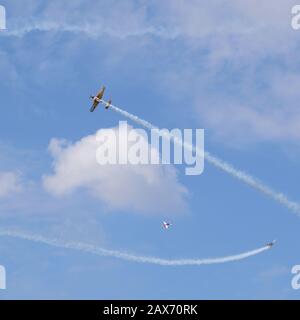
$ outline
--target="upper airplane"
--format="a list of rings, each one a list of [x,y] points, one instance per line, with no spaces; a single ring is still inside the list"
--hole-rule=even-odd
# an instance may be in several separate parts
[[[91,108],[90,107],[90,112],[93,112],[99,104],[100,103],[104,104],[106,109],[107,109],[111,106],[112,100],[110,100],[107,102],[103,100],[104,93],[106,89],[104,85],[99,92],[98,92],[96,96],[90,96],[90,100],[91,99],[93,100],[93,104]]]

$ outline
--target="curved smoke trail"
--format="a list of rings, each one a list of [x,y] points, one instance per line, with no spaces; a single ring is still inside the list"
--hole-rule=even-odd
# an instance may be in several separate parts
[[[77,242],[67,242],[56,239],[52,239],[37,235],[27,234],[22,232],[5,230],[0,230],[0,236],[5,236],[12,237],[35,242],[66,249],[76,250],[102,256],[108,256],[133,262],[152,264],[163,266],[175,266],[198,265],[220,264],[230,262],[242,260],[259,254],[270,249],[270,246],[265,246],[254,250],[239,254],[225,257],[200,259],[164,259],[155,257],[139,256],[114,250],[110,250],[89,244]]]
[[[300,204],[290,200],[287,196],[274,190],[257,179],[246,173],[242,171],[237,169],[230,164],[222,160],[208,152],[205,152],[204,155],[205,159],[211,164],[225,172],[231,175],[255,189],[271,198],[284,206],[293,212],[300,216]],[[159,130],[159,128],[148,122],[124,110],[112,105],[111,107],[114,111],[119,113],[128,118],[150,130]],[[167,137],[174,140],[174,142],[179,144],[186,148],[190,148],[195,151],[194,146],[184,143],[175,136],[171,134]],[[197,150],[199,155],[200,150]]]

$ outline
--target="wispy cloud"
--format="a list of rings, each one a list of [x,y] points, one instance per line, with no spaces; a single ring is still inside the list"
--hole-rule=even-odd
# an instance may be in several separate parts
[[[21,184],[20,175],[19,173],[11,172],[0,172],[0,198],[5,197],[18,192],[21,191],[22,187]]]
[[[12,9],[9,28],[6,33],[7,35],[22,36],[33,31],[58,31],[81,32],[93,37],[99,37],[106,35],[123,38],[134,36],[143,36],[147,34],[170,39],[181,37],[192,39],[204,39],[209,36],[218,37],[246,36],[246,40],[250,40],[254,43],[254,39],[251,35],[255,33],[267,38],[267,33],[275,28],[279,30],[283,27],[287,26],[285,18],[285,10],[292,5],[294,1],[276,1],[272,3],[272,14],[270,14],[270,3],[266,0],[261,1],[245,0],[242,5],[238,0],[230,1],[212,1],[206,3],[193,0],[188,2],[180,0],[167,0],[163,2],[140,3],[133,0],[127,0],[120,2],[102,1],[93,5],[93,10],[83,1],[79,0],[70,2],[66,2],[62,5],[60,1],[54,0],[41,7],[34,1],[29,1],[27,10],[18,15],[18,19],[14,19],[14,12],[19,13],[20,9],[16,4]],[[258,42],[256,46],[266,46],[269,42]],[[266,31],[264,36],[261,31]]]

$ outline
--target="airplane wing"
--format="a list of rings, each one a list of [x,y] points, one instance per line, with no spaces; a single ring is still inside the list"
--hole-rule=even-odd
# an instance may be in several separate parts
[[[101,88],[101,90],[97,93],[96,97],[100,99],[102,99],[103,95],[104,95],[105,87]]]
[[[94,102],[91,108],[90,107],[90,112],[93,112],[96,108],[98,106],[99,102],[95,101]]]

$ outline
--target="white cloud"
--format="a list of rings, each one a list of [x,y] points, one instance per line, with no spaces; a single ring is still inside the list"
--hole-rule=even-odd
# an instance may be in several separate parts
[[[5,197],[18,192],[21,190],[21,186],[19,174],[18,174],[14,172],[0,172],[0,198],[3,197]]]
[[[74,143],[70,143],[64,140],[52,139],[49,146],[49,149],[54,159],[54,174],[43,177],[44,187],[51,193],[57,196],[61,196],[73,193],[79,189],[86,189],[94,197],[99,200],[110,209],[123,210],[132,210],[138,212],[170,213],[183,211],[186,207],[185,198],[187,191],[177,180],[176,172],[173,166],[149,165],[99,165],[96,160],[96,153],[100,143],[96,139],[97,136],[109,135],[118,132],[118,128],[113,129],[101,129],[96,134],[85,137]],[[123,147],[119,153],[126,152]],[[145,146],[149,143],[144,141]]]
[[[300,98],[300,94],[298,90],[300,83],[300,76],[291,70],[282,71],[275,64],[272,71],[264,69],[262,65],[260,74],[245,71],[246,74],[240,76],[237,82],[229,82],[222,87],[206,92],[208,82],[211,87],[214,80],[198,77],[198,84],[201,89],[195,95],[195,109],[202,123],[205,127],[210,129],[212,134],[218,138],[230,144],[240,144],[259,141],[291,142],[300,143],[300,129],[299,125],[300,117],[300,111],[298,107],[298,102]]]

